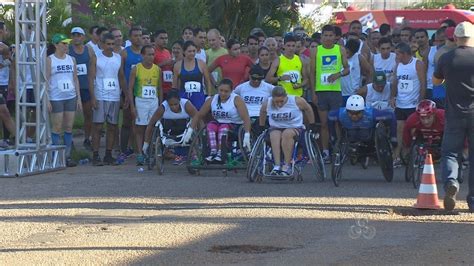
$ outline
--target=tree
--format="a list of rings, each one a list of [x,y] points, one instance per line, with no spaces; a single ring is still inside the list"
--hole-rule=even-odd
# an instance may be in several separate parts
[[[468,10],[473,6],[472,2],[468,1],[457,0],[449,1],[441,1],[425,0],[420,3],[414,4],[410,6],[406,7],[406,9],[439,9],[444,7],[448,4],[453,4],[457,9],[461,9]]]

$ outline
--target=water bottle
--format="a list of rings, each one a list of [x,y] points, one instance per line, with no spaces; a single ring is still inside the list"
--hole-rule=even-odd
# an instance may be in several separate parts
[[[232,144],[232,148],[231,152],[232,154],[232,158],[236,158],[237,156],[238,145],[237,141],[234,141]]]
[[[89,159],[87,158],[83,159],[82,158],[79,162],[80,165],[85,165],[89,163]]]

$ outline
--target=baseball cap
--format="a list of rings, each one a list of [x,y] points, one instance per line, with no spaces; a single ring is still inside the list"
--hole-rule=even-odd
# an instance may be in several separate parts
[[[458,37],[459,38],[467,38],[474,37],[474,25],[469,22],[465,21],[457,25],[454,32],[454,36]]]
[[[265,78],[265,74],[263,70],[264,69],[262,69],[256,65],[255,65],[250,69],[249,74],[252,79],[259,79],[261,80]]]
[[[67,36],[63,34],[54,34],[52,38],[52,42],[53,44],[57,44],[62,42],[67,43],[69,44],[71,41],[71,39],[67,38]]]
[[[449,27],[447,28],[446,28],[445,32],[446,38],[450,40],[450,41],[454,41],[454,35],[455,27]]]
[[[386,83],[386,76],[384,72],[382,71],[376,71],[374,75],[373,83],[377,85],[385,85]]]
[[[73,29],[72,27],[71,34],[75,33],[79,33],[80,34],[85,35],[85,31],[80,27],[74,27]]]

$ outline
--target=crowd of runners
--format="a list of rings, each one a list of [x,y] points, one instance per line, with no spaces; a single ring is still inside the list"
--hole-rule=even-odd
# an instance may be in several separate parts
[[[57,33],[52,36],[46,67],[52,143],[66,145],[68,167],[77,165],[71,158],[73,126],[76,111],[82,111],[84,118],[84,148],[92,152],[92,166],[111,165],[134,156],[137,166],[146,163],[146,152],[150,145],[152,129],[160,119],[177,120],[193,118],[191,124],[174,125],[170,128],[190,128],[183,138],[188,143],[197,129],[207,127],[210,150],[205,159],[210,162],[222,162],[220,137],[242,123],[245,130],[243,146],[251,149],[251,132],[261,132],[268,122],[260,117],[268,116],[272,130],[270,134],[274,156],[280,158],[280,144],[285,158],[287,147],[284,140],[299,134],[299,129],[306,127],[320,133],[323,161],[331,164],[331,145],[341,128],[358,130],[353,138],[364,138],[362,129],[374,127],[372,122],[383,116],[390,126],[393,146],[393,168],[401,166],[415,136],[419,135],[441,144],[445,121],[444,107],[455,104],[452,99],[447,102],[442,63],[450,60],[443,55],[456,49],[463,39],[466,47],[472,46],[473,26],[468,22],[458,24],[447,18],[431,36],[426,29],[406,27],[393,29],[386,23],[377,29],[364,31],[360,21],[351,21],[348,33],[333,25],[325,25],[320,31],[310,35],[301,26],[288,33],[269,35],[259,28],[253,29],[245,40],[227,39],[216,28],[207,30],[199,27],[185,27],[179,40],[169,40],[166,29],[159,29],[151,34],[136,26],[123,33],[120,29],[94,26],[87,30],[76,26],[68,33]],[[14,46],[0,42],[0,116],[4,129],[2,145],[6,146],[14,134],[14,125],[9,112],[15,89]],[[166,156],[178,166],[187,160],[185,149],[167,150]],[[274,165],[273,174],[289,174],[286,157],[282,165]],[[105,153],[102,159],[99,150],[101,137],[105,131],[106,141]],[[473,79],[472,69],[458,74],[460,79]],[[0,30],[0,41],[4,40],[5,26],[2,22]],[[469,156],[465,139],[463,157]],[[472,102],[472,93],[466,97]]]

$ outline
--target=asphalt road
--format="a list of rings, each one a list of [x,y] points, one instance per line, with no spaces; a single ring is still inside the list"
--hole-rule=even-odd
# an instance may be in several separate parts
[[[412,208],[416,200],[417,192],[410,183],[405,183],[402,169],[397,169],[393,183],[385,182],[377,166],[372,165],[365,171],[359,166],[345,165],[341,186],[336,189],[330,180],[320,183],[308,177],[302,182],[264,182],[259,184],[247,182],[243,172],[231,173],[226,177],[219,171],[201,171],[201,176],[190,176],[183,166],[177,167],[166,162],[167,169],[162,177],[151,171],[138,172],[132,158],[126,165],[97,167],[87,165],[48,174],[12,179],[0,179],[0,261],[2,265],[54,264],[173,265],[191,264],[297,265],[334,264],[392,264],[399,263],[474,264],[474,214],[467,213],[465,200],[467,184],[463,184],[456,211],[419,211]],[[441,205],[443,194],[438,183]],[[305,176],[310,176],[307,167]]]

